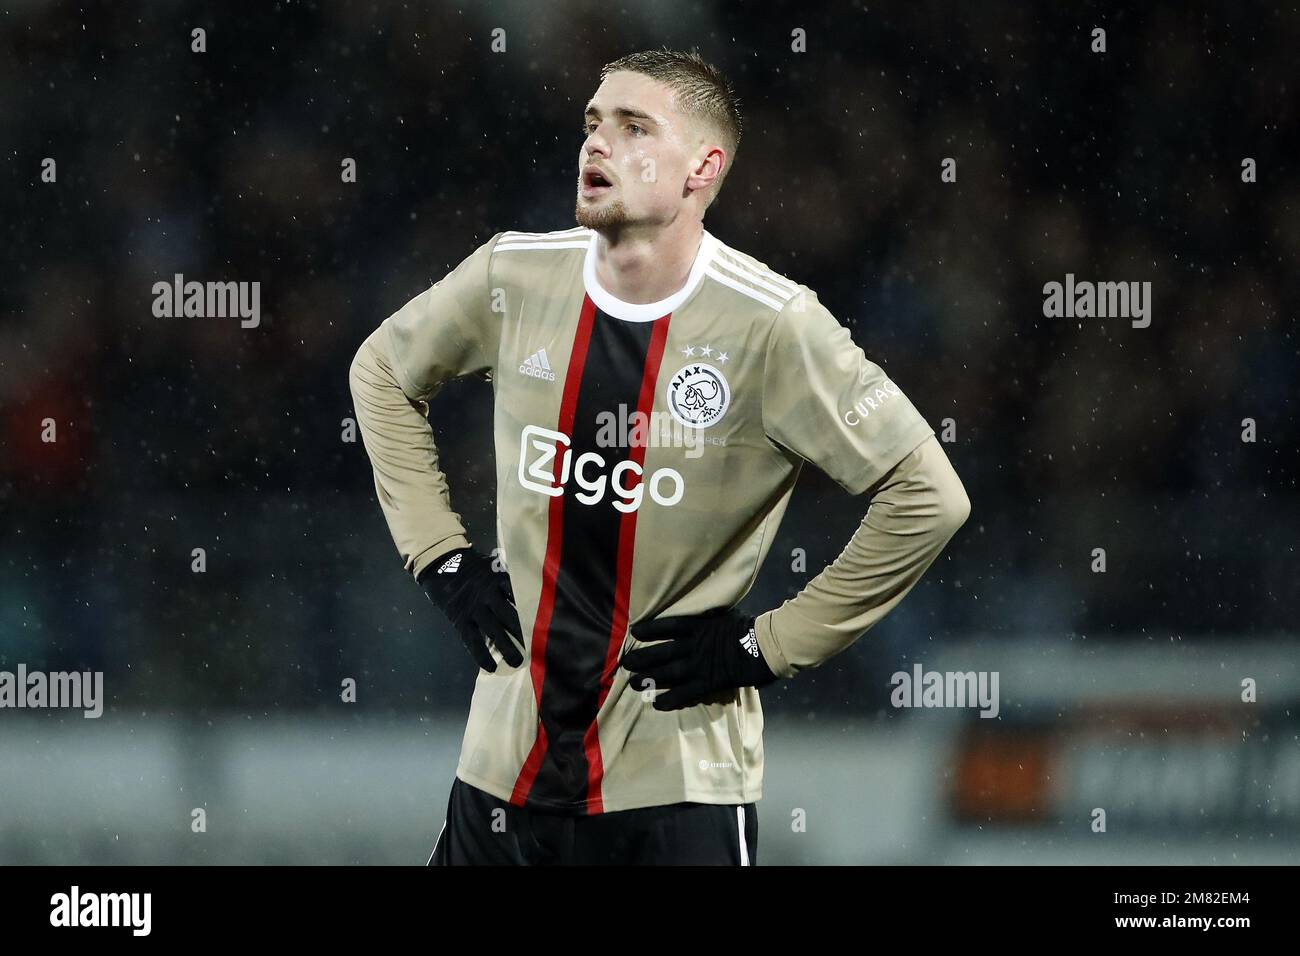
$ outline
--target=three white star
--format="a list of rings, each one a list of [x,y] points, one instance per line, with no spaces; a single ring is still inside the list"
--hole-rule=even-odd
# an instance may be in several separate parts
[[[717,361],[721,364],[725,364],[729,359],[729,355],[725,352],[714,350],[711,345],[707,345],[700,347],[688,345],[681,350],[684,356],[689,357],[694,357],[698,352],[706,357],[711,357],[717,351]]]

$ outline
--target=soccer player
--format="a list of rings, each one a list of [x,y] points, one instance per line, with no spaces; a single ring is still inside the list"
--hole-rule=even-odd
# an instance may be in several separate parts
[[[381,507],[406,568],[448,617],[479,667],[446,819],[431,864],[656,863],[752,864],[756,858],[756,802],[762,794],[763,746],[759,688],[818,665],[846,648],[902,600],[969,514],[969,499],[925,419],[810,290],[710,235],[701,222],[734,160],[742,128],[736,100],[725,77],[694,53],[636,53],[608,64],[586,109],[578,167],[575,228],[546,233],[498,232],[440,281],[385,320],[361,346],[350,369],[351,388]],[[757,576],[806,459],[870,505],[840,556],[792,599],[754,618],[735,609]],[[477,373],[492,380],[497,492],[496,538],[506,570],[494,570],[488,542],[472,543],[452,505],[429,425],[427,402],[447,380]]]

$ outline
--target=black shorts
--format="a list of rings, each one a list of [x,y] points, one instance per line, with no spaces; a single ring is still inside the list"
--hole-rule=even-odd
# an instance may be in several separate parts
[[[755,803],[720,805],[687,802],[582,816],[568,815],[515,806],[456,778],[451,789],[446,821],[429,860],[429,865],[756,865],[757,819]]]

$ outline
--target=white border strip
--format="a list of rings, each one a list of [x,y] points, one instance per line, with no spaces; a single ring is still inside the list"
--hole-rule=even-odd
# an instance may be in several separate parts
[[[432,861],[436,853],[438,847],[446,828],[446,820],[444,823],[435,842],[434,848],[431,852],[429,860],[426,864],[426,866],[432,865]]]
[[[740,866],[751,866],[750,862],[745,833],[745,814],[743,805],[737,805],[737,816],[741,861]]]
[[[709,277],[768,306],[779,313],[782,309],[784,304],[759,291],[726,276],[711,266],[707,271]]]
[[[528,250],[532,251],[541,250],[568,249],[587,249],[589,245],[589,240],[558,242],[541,243],[512,241],[507,243],[500,240],[492,251]]]

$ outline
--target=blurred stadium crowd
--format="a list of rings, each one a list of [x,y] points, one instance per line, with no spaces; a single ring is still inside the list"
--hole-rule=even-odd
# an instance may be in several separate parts
[[[5,186],[0,196],[0,596],[0,664],[105,670],[112,706],[185,712],[333,708],[342,677],[357,677],[366,708],[463,710],[473,665],[402,570],[376,503],[363,447],[343,440],[349,360],[369,330],[497,231],[570,228],[582,108],[604,63],[635,48],[696,46],[733,78],[748,122],[734,172],[705,223],[716,236],[814,289],[938,429],[952,418],[956,440],[946,447],[974,502],[971,520],[900,609],[840,660],[764,697],[774,709],[886,711],[886,675],[948,638],[981,634],[1163,640],[1289,630],[1296,605],[1296,263],[1300,258],[1293,25],[1284,13],[1221,8],[1212,22],[1172,1],[1125,13],[1037,6],[799,5],[786,14],[675,1],[610,9],[598,3],[385,6],[326,0],[251,6],[220,18],[179,5],[21,4],[0,15],[0,90]],[[747,608],[758,613],[791,596],[847,542],[867,507],[809,468]],[[477,543],[493,544],[489,389],[481,383],[455,383],[433,403],[432,418],[457,507]],[[1137,330],[1121,319],[1044,319],[1041,286],[1065,277],[1153,283],[1152,326]],[[263,323],[153,317],[151,286],[174,276],[262,282]],[[1089,32],[1106,27],[1108,52],[1091,53]],[[940,183],[942,158],[957,159],[957,183]],[[358,183],[339,181],[344,157],[357,159]],[[207,29],[207,53],[190,52],[192,28]],[[57,160],[57,183],[40,182],[42,158]],[[1258,183],[1241,182],[1242,158],[1256,159]],[[1093,548],[1107,549],[1107,573],[1091,572]],[[1257,421],[1258,442],[1242,443],[1243,418]],[[192,549],[206,549],[207,572],[192,573]],[[791,52],[792,29],[806,30],[807,52]],[[57,443],[40,440],[44,418],[57,422]],[[791,569],[794,548],[807,551],[806,571]],[[504,29],[505,52],[491,52],[493,29]]]

